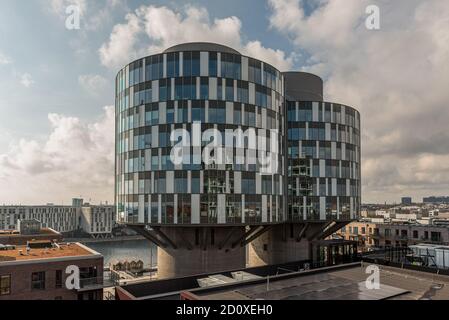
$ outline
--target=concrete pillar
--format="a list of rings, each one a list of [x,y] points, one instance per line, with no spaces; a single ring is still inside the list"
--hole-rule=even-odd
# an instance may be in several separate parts
[[[249,248],[249,267],[253,267],[260,266],[285,263],[297,261],[310,260],[312,259],[311,250],[311,241],[306,238],[315,234],[324,227],[325,223],[311,223],[301,240],[298,243],[297,238],[301,231],[304,225],[299,223],[293,224],[283,224],[276,226],[261,236],[250,243]]]
[[[205,273],[219,273],[225,271],[243,269],[246,267],[246,256],[245,247],[241,247],[239,243],[232,249],[232,244],[238,242],[244,235],[245,231],[244,227],[179,227],[164,227],[160,230],[177,246],[175,250],[172,246],[158,248],[158,278],[163,279],[202,274]],[[220,245],[224,243],[227,238],[225,245],[220,249]]]

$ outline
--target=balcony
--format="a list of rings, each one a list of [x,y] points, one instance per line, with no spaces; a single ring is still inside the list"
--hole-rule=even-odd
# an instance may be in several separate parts
[[[93,277],[95,278],[90,278],[80,279],[80,287],[79,292],[97,290],[110,287],[114,287],[117,283],[109,277]]]

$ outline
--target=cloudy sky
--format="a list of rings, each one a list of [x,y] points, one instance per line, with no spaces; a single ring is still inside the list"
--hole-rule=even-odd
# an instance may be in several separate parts
[[[303,70],[319,74],[326,82],[326,100],[352,105],[361,112],[363,132],[363,202],[396,202],[402,196],[449,195],[449,0],[266,0],[189,1],[85,0],[31,0],[25,1],[3,0],[0,9],[0,180],[0,204],[15,204],[68,203],[72,197],[81,196],[94,202],[113,201],[114,141],[113,85],[116,72],[127,62],[135,58],[157,52],[176,43],[192,41],[212,41],[224,43],[244,53],[272,63],[282,70]],[[381,10],[381,29],[376,31],[365,28],[366,6],[376,4]],[[81,30],[68,30],[65,25],[67,5],[77,4],[81,10]]]

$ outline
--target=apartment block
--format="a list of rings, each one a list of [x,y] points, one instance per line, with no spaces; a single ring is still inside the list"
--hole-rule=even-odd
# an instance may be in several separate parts
[[[82,231],[93,237],[105,236],[111,232],[116,220],[115,213],[115,207],[112,205],[97,205],[83,204],[79,201],[74,202],[72,206],[59,206],[50,204],[41,206],[0,206],[0,230],[19,230],[18,224],[20,220],[35,220],[40,222],[42,228],[46,229],[49,228],[61,233],[68,233],[78,231]]]
[[[367,251],[371,248],[394,247],[406,247],[420,243],[424,243],[445,245],[449,244],[449,228],[444,225],[428,225],[400,223],[379,223],[358,221],[360,222],[353,222],[344,227],[335,234],[347,240],[358,241],[358,247],[360,251]]]

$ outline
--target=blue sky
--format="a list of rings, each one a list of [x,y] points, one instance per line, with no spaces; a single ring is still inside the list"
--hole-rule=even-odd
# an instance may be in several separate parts
[[[448,30],[449,2],[444,0],[273,0],[217,1],[213,0],[183,1],[91,0],[31,0],[23,1],[3,0],[0,9],[0,158],[0,203],[38,203],[67,201],[73,196],[83,196],[97,202],[113,199],[113,86],[116,72],[129,60],[159,51],[170,45],[184,41],[217,41],[276,65],[281,69],[306,70],[322,76],[326,82],[325,96],[328,100],[351,105],[361,111],[363,127],[363,200],[367,202],[393,202],[406,195],[416,197],[449,194],[449,133],[447,128],[449,93],[449,47]],[[79,5],[82,12],[80,30],[68,30],[65,26],[65,8],[71,4]],[[366,6],[377,4],[381,11],[381,29],[373,32],[365,28]],[[93,167],[101,167],[95,175],[90,174]]]
[[[49,129],[47,114],[53,112],[76,116],[85,119],[97,116],[102,112],[102,105],[113,105],[113,84],[115,72],[101,64],[97,51],[108,38],[112,28],[117,23],[122,22],[126,12],[134,10],[143,4],[163,5],[173,8],[179,8],[186,5],[186,1],[129,1],[124,5],[113,9],[108,20],[95,30],[83,31],[83,18],[81,22],[81,30],[66,30],[64,19],[50,8],[48,0],[31,0],[29,1],[3,1],[0,13],[0,35],[3,40],[0,46],[1,52],[12,59],[12,64],[1,67],[0,80],[0,110],[9,116],[0,118],[1,131],[13,137],[29,137],[47,134]],[[236,15],[242,22],[244,31],[243,38],[250,39],[262,39],[265,46],[291,51],[292,47],[286,37],[280,37],[278,32],[269,28],[268,5],[256,0],[244,1],[196,1],[195,5],[206,6],[211,16],[215,18],[223,18]],[[107,78],[107,83],[97,95],[87,94],[78,81],[78,76],[86,74],[97,74]],[[90,12],[86,16],[92,16],[108,1],[100,0],[88,2]],[[26,89],[20,82],[20,76],[26,73],[30,74],[35,84]],[[2,137],[0,141],[0,148],[6,148],[9,140]],[[29,125],[32,118],[33,124]]]

